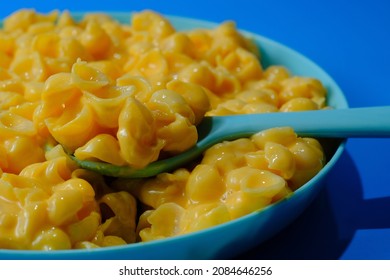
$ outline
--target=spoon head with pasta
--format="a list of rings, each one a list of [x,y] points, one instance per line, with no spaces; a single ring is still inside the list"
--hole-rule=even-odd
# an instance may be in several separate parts
[[[347,109],[325,110],[285,113],[273,113],[227,116],[219,117],[205,117],[197,127],[199,138],[195,146],[184,152],[166,159],[156,161],[151,163],[144,168],[140,169],[129,166],[118,166],[107,163],[87,160],[81,160],[72,155],[71,158],[81,167],[85,169],[94,171],[103,175],[114,177],[129,178],[144,178],[151,177],[164,172],[168,172],[180,167],[184,166],[198,157],[207,149],[213,145],[223,141],[236,139],[250,136],[265,129],[288,126],[292,128],[299,136],[318,137],[346,138],[351,137],[390,137],[390,106],[384,106],[382,107],[374,107]]]

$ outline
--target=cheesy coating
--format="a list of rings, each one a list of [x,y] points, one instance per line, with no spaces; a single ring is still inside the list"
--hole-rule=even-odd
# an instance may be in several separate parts
[[[170,173],[163,173],[151,179],[108,179],[98,174],[80,168],[66,155],[71,152],[76,158],[107,162],[115,165],[142,168],[160,158],[175,155],[192,147],[198,139],[196,127],[204,116],[318,110],[326,107],[326,91],[321,82],[314,78],[294,76],[284,66],[274,65],[263,70],[258,46],[240,33],[232,21],[225,22],[212,29],[177,31],[165,17],[153,11],[138,12],[126,23],[119,22],[105,14],[87,14],[78,22],[66,11],[41,14],[31,10],[19,10],[6,18],[0,31],[0,248],[36,250],[85,249],[150,241],[196,231],[227,222],[263,208],[289,195],[317,174],[326,162],[320,142],[311,138],[299,138],[290,127],[275,128],[259,132],[251,137],[217,144],[206,151],[200,160]]]

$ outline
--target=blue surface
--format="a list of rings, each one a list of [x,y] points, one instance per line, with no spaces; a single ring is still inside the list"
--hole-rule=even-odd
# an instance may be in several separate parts
[[[336,81],[344,92],[351,107],[390,105],[390,91],[388,87],[390,76],[390,1],[384,0],[358,1],[335,0],[319,1],[251,1],[247,0],[233,1],[229,0],[219,1],[180,1],[176,0],[162,1],[89,1],[14,1],[0,1],[0,17],[4,17],[13,11],[25,7],[32,7],[44,13],[53,9],[79,11],[96,10],[105,11],[137,11],[145,9],[152,9],[165,14],[196,18],[217,22],[229,19],[236,21],[239,28],[260,34],[290,47],[310,58],[328,72]],[[290,226],[262,245],[239,257],[246,259],[390,259],[390,184],[388,178],[390,171],[390,139],[348,139],[346,150],[326,181],[326,187],[307,210]]]

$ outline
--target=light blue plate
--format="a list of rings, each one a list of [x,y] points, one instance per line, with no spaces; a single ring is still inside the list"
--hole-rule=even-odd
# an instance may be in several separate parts
[[[311,180],[295,192],[292,196],[266,208],[230,222],[201,231],[172,238],[144,243],[137,243],[124,246],[103,248],[88,250],[47,251],[0,250],[0,259],[223,259],[232,258],[258,245],[273,236],[295,220],[308,206],[322,188],[324,180],[341,155],[345,147],[345,141],[334,140],[330,139],[322,142],[327,155],[328,161],[324,168]],[[295,75],[314,77],[320,80],[328,90],[328,105],[337,108],[348,108],[345,97],[338,85],[323,69],[307,58],[293,50],[274,41],[252,33],[241,31],[246,35],[253,38],[259,45],[262,58],[262,64],[265,68],[270,65],[284,65]],[[197,28],[212,28],[218,24],[209,22],[173,16],[166,16],[178,30],[187,30]],[[129,23],[130,13],[107,13],[121,22]],[[75,18],[80,19],[83,13],[74,13]]]

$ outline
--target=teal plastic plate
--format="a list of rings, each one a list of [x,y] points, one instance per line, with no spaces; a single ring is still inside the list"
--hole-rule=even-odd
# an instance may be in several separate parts
[[[328,161],[324,168],[311,180],[299,189],[291,196],[261,210],[227,223],[204,230],[171,238],[143,243],[138,243],[122,246],[102,248],[88,250],[46,251],[0,250],[0,259],[140,259],[225,259],[232,258],[259,245],[273,236],[295,220],[308,206],[323,187],[327,175],[340,157],[345,147],[345,141],[341,139],[328,139],[322,141]],[[283,45],[262,36],[241,30],[246,36],[253,38],[260,48],[262,59],[262,64],[265,68],[270,65],[284,65],[295,75],[314,77],[320,80],[328,90],[328,105],[337,108],[348,108],[344,94],[336,83],[324,70],[309,59],[297,52]],[[177,30],[187,30],[197,28],[209,28],[216,27],[215,23],[174,16],[166,16]],[[119,21],[125,23],[129,23],[131,13],[107,13]],[[76,19],[81,19],[84,13],[73,13]]]

